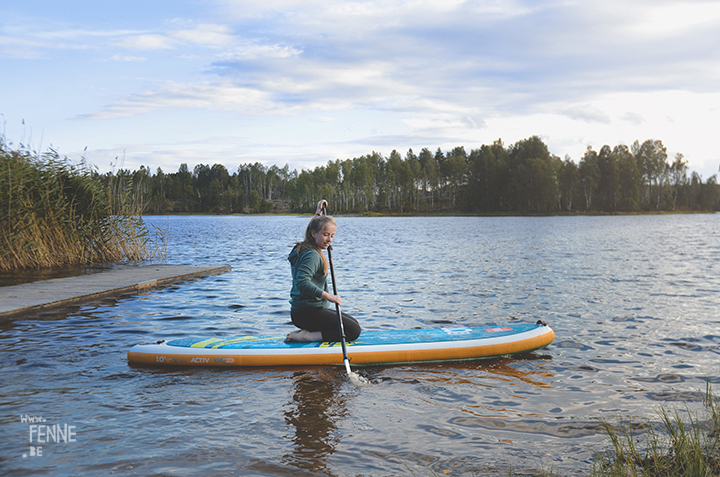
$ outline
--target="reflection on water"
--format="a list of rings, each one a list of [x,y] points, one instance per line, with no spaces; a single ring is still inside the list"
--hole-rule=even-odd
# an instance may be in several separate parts
[[[293,453],[284,456],[283,461],[292,466],[314,472],[330,473],[327,467],[327,457],[334,453],[335,447],[340,441],[340,437],[337,433],[337,421],[348,414],[345,405],[345,396],[339,393],[338,381],[323,373],[302,371],[294,373],[295,389],[292,401],[285,412],[285,422],[294,428],[295,435],[292,439],[294,446]]]
[[[197,336],[283,334],[293,329],[289,315],[290,274],[286,256],[294,240],[301,238],[308,217],[154,217],[147,220],[169,228],[168,262],[179,264],[229,264],[233,272],[99,303],[27,316],[0,324],[0,464],[3,474],[97,475],[106,473],[148,475],[505,475],[551,468],[556,475],[584,474],[592,467],[592,448],[602,448],[605,440],[596,425],[599,418],[629,417],[656,420],[658,406],[676,406],[680,411],[701,409],[706,380],[719,384],[720,215],[679,216],[504,218],[379,218],[339,217],[333,259],[344,307],[368,329],[407,329],[425,327],[485,326],[512,321],[546,321],[556,332],[556,341],[548,348],[508,359],[352,369],[370,381],[365,387],[351,384],[343,367],[250,369],[158,368],[127,365],[126,351],[137,342]],[[41,416],[51,424],[76,425],[77,443],[45,443],[42,458],[23,458],[30,450],[27,416]]]

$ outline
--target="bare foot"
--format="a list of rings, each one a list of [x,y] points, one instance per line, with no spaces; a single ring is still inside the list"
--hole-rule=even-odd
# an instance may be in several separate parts
[[[294,331],[287,335],[285,342],[317,342],[322,341],[322,333],[319,331],[312,332],[307,330],[301,329],[302,330]]]

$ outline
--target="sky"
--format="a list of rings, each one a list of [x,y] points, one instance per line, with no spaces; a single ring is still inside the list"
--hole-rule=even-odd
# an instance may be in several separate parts
[[[140,0],[107,1],[3,0],[0,6],[0,132],[6,143],[43,151],[52,148],[73,161],[87,160],[102,172],[146,166],[152,171],[176,172],[181,164],[223,164],[232,173],[242,164],[259,162],[299,170],[368,154],[443,149],[463,146],[467,152],[500,139],[508,145],[537,134],[553,154],[579,163],[586,150],[659,138],[667,148],[670,163],[678,152],[704,180],[720,170],[720,148],[715,140],[720,122],[720,2],[659,0],[544,0],[530,1],[390,0],[386,1],[308,0]]]

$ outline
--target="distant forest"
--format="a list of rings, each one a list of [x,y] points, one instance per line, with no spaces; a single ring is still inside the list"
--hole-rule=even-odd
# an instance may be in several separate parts
[[[598,152],[589,147],[578,163],[552,155],[539,137],[532,136],[507,147],[499,140],[466,153],[463,146],[444,152],[439,148],[434,152],[424,147],[417,155],[411,148],[403,155],[394,150],[386,157],[376,152],[352,159],[330,161],[327,165],[300,171],[257,163],[241,165],[232,173],[220,164],[198,164],[192,171],[183,163],[175,173],[165,173],[159,167],[154,173],[142,165],[138,171],[121,170],[97,176],[103,183],[128,191],[134,201],[143,205],[145,214],[202,213],[213,214],[291,212],[310,212],[321,198],[328,199],[333,214],[385,213],[425,213],[526,214],[591,213],[720,210],[720,188],[715,174],[705,181],[695,172],[689,173],[683,154],[677,154],[670,163],[665,147],[660,140],[635,141],[634,145],[603,146]]]

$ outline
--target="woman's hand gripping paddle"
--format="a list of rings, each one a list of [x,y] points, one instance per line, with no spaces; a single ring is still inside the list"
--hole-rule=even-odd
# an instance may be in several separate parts
[[[336,303],[336,310],[341,341],[342,350],[345,367],[348,374],[351,378],[355,377],[359,379],[355,373],[351,372],[346,346],[346,339],[340,306],[340,305]],[[327,247],[329,267],[331,274],[333,293],[338,296],[332,258],[332,245]],[[326,216],[326,205],[323,203],[322,210],[322,214]]]

